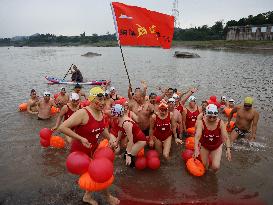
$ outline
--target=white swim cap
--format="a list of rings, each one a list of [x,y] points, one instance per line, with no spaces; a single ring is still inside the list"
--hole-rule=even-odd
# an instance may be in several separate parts
[[[114,116],[119,117],[124,115],[124,107],[123,106],[119,104],[114,104],[116,105],[112,106],[111,111],[111,115]]]
[[[51,93],[49,91],[45,91],[43,94],[44,97],[50,97]]]
[[[70,96],[70,101],[75,100],[79,100],[79,95],[76,93],[72,93]]]
[[[218,111],[217,106],[213,104],[209,104],[206,108],[206,115],[213,116],[218,116]]]
[[[191,96],[188,98],[188,102],[195,101],[197,99],[193,96]]]

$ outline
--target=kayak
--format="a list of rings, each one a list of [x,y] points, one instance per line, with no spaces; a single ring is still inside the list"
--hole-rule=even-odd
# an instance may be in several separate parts
[[[96,80],[85,82],[74,82],[63,80],[59,78],[48,76],[44,77],[49,81],[48,84],[60,84],[75,85],[77,84],[82,85],[101,85],[106,84],[107,81],[105,80]]]

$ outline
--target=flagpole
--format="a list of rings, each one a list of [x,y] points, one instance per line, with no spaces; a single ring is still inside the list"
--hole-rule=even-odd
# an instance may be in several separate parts
[[[112,3],[112,1],[110,4],[112,12],[114,22],[116,33],[117,38],[121,53],[124,66],[127,76],[129,82],[129,86],[132,87],[130,78],[127,68],[123,52],[120,42],[119,37],[118,29],[116,21],[116,18],[114,10]]]
[[[126,65],[124,57],[122,48],[119,42],[119,45],[122,57],[124,66],[126,72],[130,87],[131,87],[131,82],[130,78]]]

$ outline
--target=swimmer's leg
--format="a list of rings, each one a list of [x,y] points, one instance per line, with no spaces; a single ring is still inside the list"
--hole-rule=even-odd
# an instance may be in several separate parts
[[[93,199],[91,195],[92,192],[90,192],[86,191],[83,197],[83,202],[90,203],[88,204],[94,205],[98,205],[98,202]]]
[[[210,154],[212,162],[212,163],[211,167],[214,172],[216,173],[220,168],[220,164],[222,153],[222,149],[223,145],[219,146],[216,150],[211,151]]]
[[[209,151],[202,146],[201,145],[200,152],[201,160],[203,163],[206,169],[210,168],[209,167]]]
[[[172,136],[169,136],[163,143],[163,157],[168,160],[169,158],[170,151],[171,147],[172,140]]]

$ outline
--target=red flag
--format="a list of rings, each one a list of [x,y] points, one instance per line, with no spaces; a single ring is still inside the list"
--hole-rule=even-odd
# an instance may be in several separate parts
[[[120,45],[135,46],[160,46],[169,49],[171,46],[174,30],[174,17],[172,16],[153,11],[147,10],[147,9],[135,6],[130,6],[122,3],[116,2],[111,3],[117,35]]]

